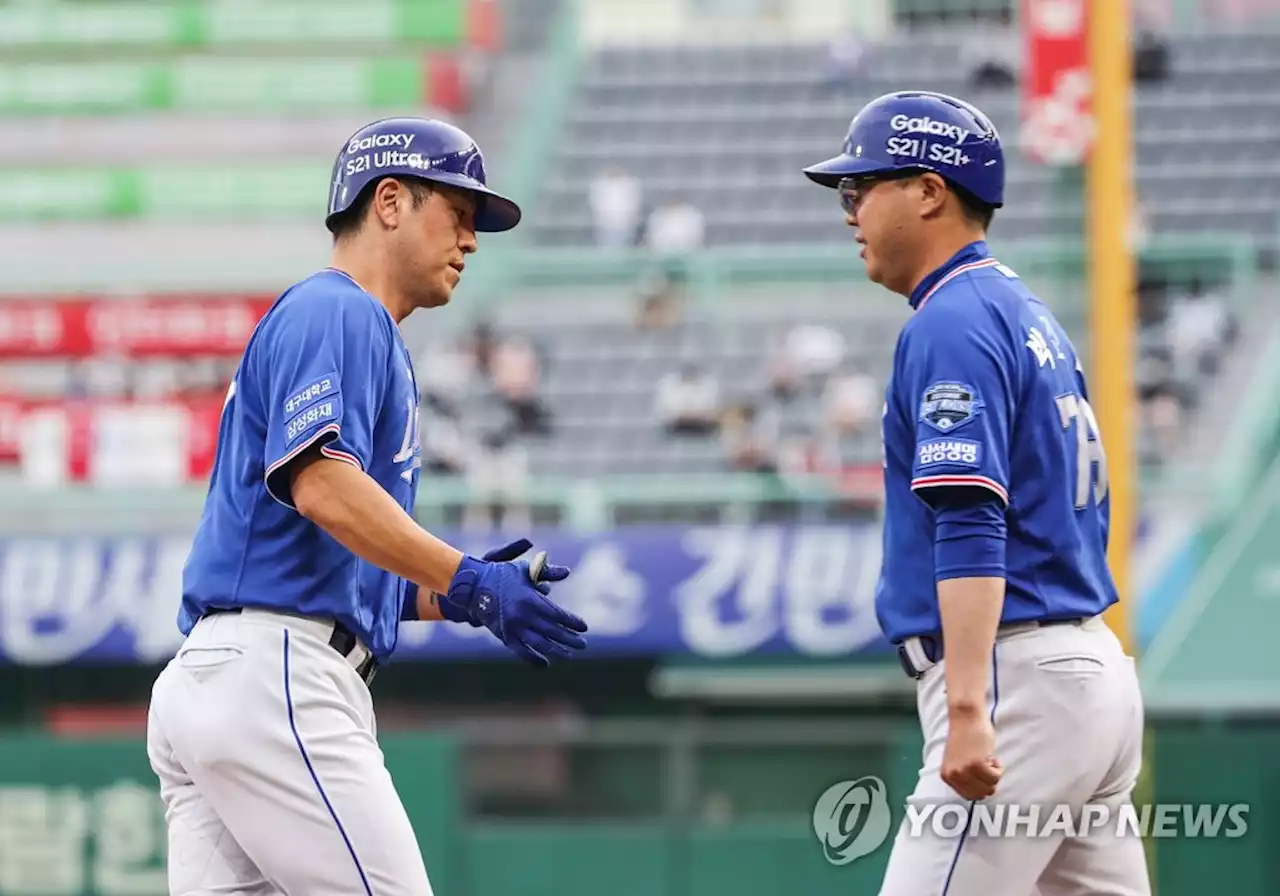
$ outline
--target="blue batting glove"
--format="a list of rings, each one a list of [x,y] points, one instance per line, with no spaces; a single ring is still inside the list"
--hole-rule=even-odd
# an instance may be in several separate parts
[[[588,630],[584,620],[549,601],[550,582],[561,581],[571,573],[568,567],[544,564],[535,582],[529,561],[517,559],[533,546],[526,538],[490,551],[479,559],[465,555],[446,594],[438,601],[445,619],[488,629],[515,654],[535,666],[547,667],[552,657],[568,659],[587,646],[582,634]]]

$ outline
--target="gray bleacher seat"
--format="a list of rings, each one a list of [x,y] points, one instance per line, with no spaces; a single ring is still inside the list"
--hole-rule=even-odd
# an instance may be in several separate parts
[[[539,474],[577,478],[622,473],[708,474],[730,469],[718,435],[674,437],[665,432],[653,409],[659,381],[691,360],[718,378],[723,405],[745,401],[770,404],[767,388],[767,361],[787,332],[799,322],[824,324],[840,332],[859,367],[876,371],[887,369],[894,333],[906,314],[905,306],[859,303],[858,298],[811,288],[795,290],[783,302],[775,290],[746,291],[741,301],[704,318],[695,314],[668,330],[638,331],[629,319],[549,325],[542,319],[503,318],[502,334],[524,336],[538,344],[546,357],[540,395],[553,416],[551,436],[526,440],[530,467]],[[466,428],[474,438],[501,427],[507,417],[501,401],[486,389],[473,384],[465,408]],[[794,400],[779,417],[787,431],[815,427],[820,415],[819,394],[812,393]],[[842,442],[841,455],[855,463],[879,456],[875,432]]]
[[[567,316],[552,328],[543,317],[502,316],[501,334],[522,335],[538,343],[546,359],[539,395],[553,415],[552,430],[549,436],[525,440],[531,467],[538,474],[570,478],[597,477],[615,474],[709,474],[731,468],[718,435],[673,437],[665,432],[653,409],[659,381],[691,359],[718,378],[722,406],[750,401],[776,415],[783,432],[813,431],[821,425],[821,381],[783,406],[768,392],[768,363],[784,337],[798,323],[826,325],[845,339],[847,362],[840,369],[869,372],[882,390],[899,328],[910,312],[904,303],[870,299],[871,292],[842,284],[829,288],[815,286],[757,287],[744,290],[741,297],[666,330],[638,331],[626,315],[616,314],[614,320],[587,320],[575,323]],[[506,418],[502,402],[483,388],[475,387],[465,407],[466,426],[474,436],[501,425]],[[880,449],[876,420],[862,430],[837,440],[838,457],[851,464],[876,463]],[[1143,331],[1140,344],[1144,353],[1158,350],[1165,338],[1158,329]],[[1084,310],[1059,315],[1068,332],[1079,333],[1085,325]],[[598,297],[584,294],[578,298],[583,315],[598,305]],[[1070,287],[1060,285],[1043,293],[1050,303]],[[1202,203],[1187,201],[1185,213],[1205,215]],[[542,296],[512,297],[522,307],[542,301]],[[1183,384],[1192,398],[1204,387],[1195,381]],[[1087,343],[1079,346],[1087,364]]]
[[[852,112],[874,96],[905,84],[963,94],[984,109],[1002,132],[1010,154],[1008,200],[992,233],[1004,241],[1079,232],[1079,198],[1064,198],[1056,171],[1026,162],[1017,148],[1020,93],[967,88],[962,45],[973,36],[955,29],[892,36],[867,48],[863,77],[849,87],[823,89],[824,46],[779,44],[612,47],[590,55],[568,113],[571,138],[563,142],[543,184],[541,211],[529,223],[539,243],[564,246],[591,242],[585,174],[616,162],[641,178],[650,206],[677,196],[704,210],[709,243],[838,242],[847,238],[835,206],[801,176],[800,168],[835,151]],[[1171,39],[1171,75],[1166,82],[1141,86],[1135,91],[1135,158],[1139,198],[1158,232],[1225,230],[1253,238],[1274,237],[1277,221],[1265,212],[1280,189],[1280,52],[1280,33],[1178,35]],[[1201,218],[1185,209],[1188,200],[1208,201]],[[1234,222],[1223,203],[1232,203],[1238,212]]]

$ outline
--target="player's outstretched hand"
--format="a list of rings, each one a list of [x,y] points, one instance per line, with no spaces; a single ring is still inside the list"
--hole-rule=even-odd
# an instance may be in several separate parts
[[[526,538],[490,551],[480,558],[465,556],[446,594],[439,600],[443,615],[450,620],[487,628],[516,655],[535,666],[548,667],[552,658],[568,659],[586,647],[587,622],[548,600],[552,582],[562,581],[570,575],[570,568],[546,563],[544,554],[535,555],[533,561],[518,559],[533,546]]]

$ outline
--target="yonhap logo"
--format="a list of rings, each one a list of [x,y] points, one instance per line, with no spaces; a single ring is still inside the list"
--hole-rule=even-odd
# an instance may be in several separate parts
[[[844,865],[871,853],[884,842],[889,833],[891,818],[884,782],[876,776],[866,776],[853,781],[843,781],[831,786],[819,797],[813,812],[814,833],[822,844],[824,857],[833,865]]]

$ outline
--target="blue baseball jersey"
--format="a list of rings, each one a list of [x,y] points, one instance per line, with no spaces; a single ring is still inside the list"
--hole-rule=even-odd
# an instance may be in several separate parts
[[[409,512],[414,506],[421,463],[417,389],[410,356],[390,312],[345,274],[328,268],[292,286],[275,301],[250,338],[225,401],[209,491],[184,574],[179,627],[185,635],[210,608],[257,607],[336,619],[360,637],[381,662],[392,654],[405,604],[416,601],[416,586],[355,556],[327,533],[297,512],[290,495],[289,462],[314,444],[327,457],[358,466]]]
[[[965,247],[917,287],[910,299],[915,311],[899,334],[883,414],[885,501],[882,572],[877,592],[877,616],[890,641],[941,632],[934,559],[935,515],[932,502],[948,487],[978,487],[995,496],[1006,511],[1004,622],[1093,616],[1118,600],[1106,558],[1109,518],[1106,464],[1082,369],[1073,346],[1052,313],[1011,270],[990,255],[984,241]]]

